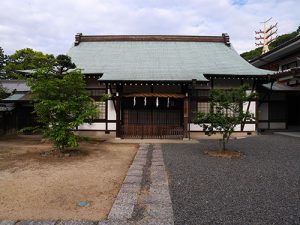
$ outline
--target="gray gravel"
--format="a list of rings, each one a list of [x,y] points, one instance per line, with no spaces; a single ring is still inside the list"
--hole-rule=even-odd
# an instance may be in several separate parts
[[[275,135],[266,135],[249,137],[242,139],[229,141],[228,149],[242,151],[246,157],[242,159],[229,159],[210,157],[202,153],[206,150],[214,150],[218,148],[218,141],[212,140],[201,140],[199,144],[169,144],[163,145],[164,159],[169,178],[170,193],[173,205],[175,224],[179,225],[208,224],[216,224],[259,225],[264,224],[269,225],[273,224],[284,225],[300,224],[300,139]]]

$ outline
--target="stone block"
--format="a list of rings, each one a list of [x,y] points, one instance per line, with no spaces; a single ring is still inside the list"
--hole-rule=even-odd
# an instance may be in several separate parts
[[[123,203],[125,204],[113,204],[112,208],[108,216],[108,219],[117,220],[124,220],[128,219],[132,217],[132,215],[134,208],[134,204],[129,204]]]
[[[8,220],[0,220],[0,225],[16,225],[14,224],[18,221]]]
[[[114,203],[115,204],[120,204],[118,205],[125,204],[136,204],[138,199],[139,193],[137,192],[130,193],[128,192],[119,192],[119,193]]]
[[[98,222],[94,221],[80,220],[67,220],[65,221],[61,221],[56,225],[97,225]]]
[[[25,221],[21,221],[17,224],[20,225],[55,225],[57,221],[55,220],[43,220],[45,221],[37,220],[23,220]]]

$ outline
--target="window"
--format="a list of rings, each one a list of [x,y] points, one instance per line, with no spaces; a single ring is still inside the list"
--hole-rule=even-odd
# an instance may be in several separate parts
[[[106,111],[105,113],[106,107],[106,103],[104,102],[96,102],[97,108],[98,108],[98,112],[96,118],[97,119],[106,119],[105,114],[106,116]]]
[[[210,112],[210,102],[197,102],[197,112],[201,112],[207,114]]]
[[[235,116],[233,111],[229,109],[225,109],[225,115],[228,117],[238,116],[238,111]],[[241,110],[241,106],[238,105],[238,103],[232,103],[231,102],[232,106],[236,107],[240,110]],[[214,106],[214,111],[216,114],[217,108],[217,106]],[[222,112],[223,113],[224,113],[223,109]]]
[[[106,91],[105,89],[88,89],[89,95],[93,97],[98,97],[103,95],[107,92]]]

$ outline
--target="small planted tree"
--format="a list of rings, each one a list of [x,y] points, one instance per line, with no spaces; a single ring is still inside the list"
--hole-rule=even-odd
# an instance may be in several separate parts
[[[243,103],[252,100],[255,94],[246,94],[247,86],[242,86],[238,88],[229,90],[215,89],[211,90],[211,95],[212,99],[210,112],[206,114],[201,112],[197,113],[195,123],[199,124],[207,134],[216,133],[220,133],[222,136],[222,151],[226,151],[226,145],[236,126],[241,124],[245,121],[254,120],[254,115],[248,112],[243,111]]]
[[[56,66],[50,69],[45,68],[38,70],[28,82],[32,92],[32,96],[34,104],[34,109],[37,116],[37,120],[40,124],[40,128],[45,136],[53,142],[56,148],[63,152],[68,147],[78,147],[78,142],[73,130],[77,127],[85,122],[85,121],[90,120],[97,114],[97,109],[93,99],[88,94],[85,88],[86,86],[83,75],[80,70],[75,70],[68,72],[64,69],[62,67],[66,68],[66,65],[62,65],[58,70],[54,71],[53,68],[58,67]],[[71,64],[72,67],[75,67]]]

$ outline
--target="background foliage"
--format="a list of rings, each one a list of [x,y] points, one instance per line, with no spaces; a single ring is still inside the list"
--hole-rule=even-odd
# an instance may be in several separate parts
[[[300,25],[297,30],[293,32],[281,35],[279,35],[271,44],[270,42],[269,49],[271,50],[288,41],[294,38],[298,35],[299,35],[300,31]],[[244,59],[248,61],[253,59],[261,55],[262,53],[262,47],[259,47],[247,52],[242,53],[241,55]]]

